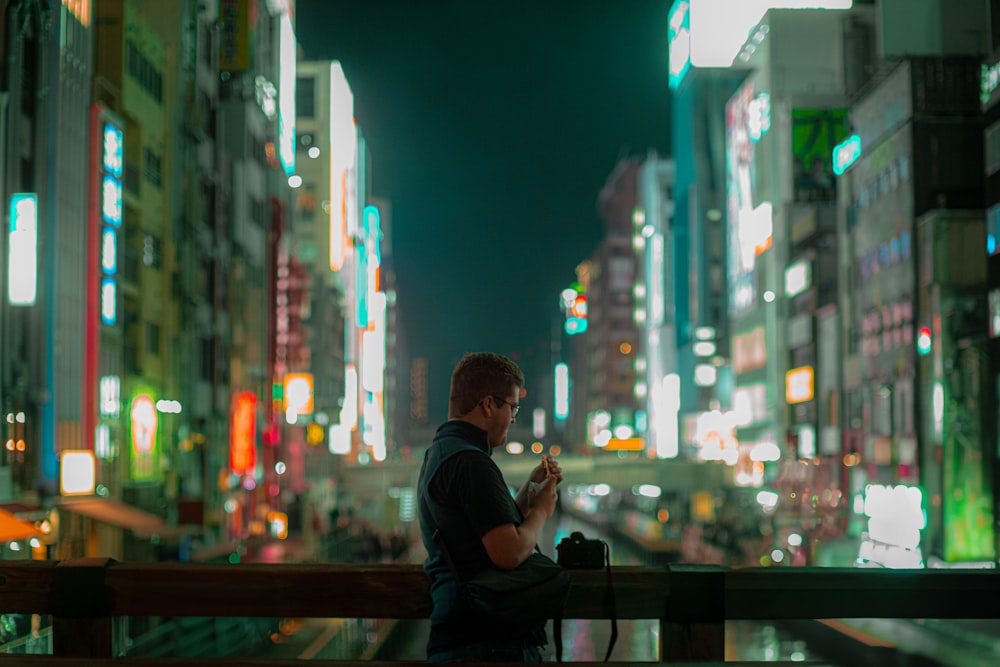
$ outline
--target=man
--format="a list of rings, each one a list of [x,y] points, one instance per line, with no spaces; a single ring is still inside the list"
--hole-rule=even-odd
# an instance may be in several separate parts
[[[459,597],[456,580],[441,548],[443,543],[463,581],[489,567],[514,569],[529,557],[539,539],[544,525],[554,512],[557,497],[556,486],[562,479],[560,467],[547,457],[534,470],[513,499],[498,467],[491,459],[492,450],[505,444],[509,427],[516,421],[521,396],[525,394],[523,373],[513,361],[493,353],[467,353],[452,372],[448,421],[440,426],[423,462],[418,483],[419,515],[423,542],[428,554],[424,567],[429,577],[433,608],[427,653],[429,662],[467,661],[472,662],[496,661],[541,662],[539,647],[547,643],[543,624],[493,625],[471,615]],[[437,530],[440,542],[433,539]]]

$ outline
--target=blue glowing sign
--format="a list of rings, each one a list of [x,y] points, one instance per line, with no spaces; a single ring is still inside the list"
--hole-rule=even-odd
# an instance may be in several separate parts
[[[103,278],[101,286],[101,319],[103,323],[110,326],[115,324],[117,320],[117,286],[115,281],[111,278]]]
[[[584,317],[584,318],[572,316],[565,319],[565,332],[570,335],[580,334],[585,332],[587,330],[588,320]]]
[[[8,300],[11,305],[20,306],[35,305],[37,294],[38,264],[38,210],[37,195],[33,193],[16,193],[11,196],[8,238]]]
[[[111,123],[105,123],[103,134],[103,165],[105,170],[116,178],[120,179],[122,175],[123,161],[123,132]]]
[[[377,207],[370,205],[364,208],[363,213],[363,221],[365,238],[373,242],[374,246],[375,256],[380,266],[381,263],[380,240],[381,235],[380,226],[380,214]]]
[[[117,233],[115,229],[110,227],[105,227],[102,234],[101,257],[101,265],[105,274],[114,275],[117,269]]]
[[[102,207],[103,219],[108,223],[116,227],[120,227],[122,219],[122,191],[121,182],[110,175],[106,175],[103,180],[102,197]]]
[[[673,90],[677,89],[690,67],[691,61],[690,3],[688,0],[678,0],[672,7],[668,16],[669,70],[669,87]]]
[[[861,138],[857,135],[852,135],[843,142],[834,147],[832,156],[833,170],[836,175],[841,175],[859,158],[862,152]]]

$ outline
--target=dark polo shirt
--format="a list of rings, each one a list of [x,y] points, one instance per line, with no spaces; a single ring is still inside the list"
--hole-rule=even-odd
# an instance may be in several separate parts
[[[544,625],[528,624],[522,626],[496,625],[472,616],[458,598],[453,575],[433,537],[435,526],[439,529],[460,576],[467,579],[492,565],[481,538],[499,525],[522,523],[522,516],[508,489],[500,470],[492,459],[487,432],[465,421],[452,420],[439,427],[432,445],[426,453],[418,483],[418,502],[422,539],[428,555],[424,568],[431,580],[431,596],[434,604],[427,655],[463,646],[495,640],[521,640],[530,644],[545,645]]]

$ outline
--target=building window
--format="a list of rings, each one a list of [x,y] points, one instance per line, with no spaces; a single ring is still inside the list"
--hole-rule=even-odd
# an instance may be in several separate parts
[[[311,77],[302,77],[297,79],[296,86],[296,112],[298,117],[303,118],[315,118],[315,79]]]
[[[214,377],[214,341],[210,338],[202,338],[200,346],[201,350],[200,379],[207,382],[213,381]]]
[[[125,49],[126,73],[136,81],[145,92],[158,102],[162,102],[163,86],[162,74],[136,46],[131,40],[127,40]]]
[[[159,356],[161,345],[160,341],[161,331],[159,325],[152,322],[146,322],[145,332],[146,344],[146,354]]]
[[[147,181],[158,187],[161,185],[161,157],[146,147],[144,150],[144,176]]]

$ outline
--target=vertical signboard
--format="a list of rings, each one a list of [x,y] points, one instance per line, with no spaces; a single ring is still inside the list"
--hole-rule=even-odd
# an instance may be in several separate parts
[[[219,47],[219,65],[220,71],[229,72],[243,72],[250,69],[251,59],[251,25],[250,8],[251,0],[219,0],[219,16],[221,29]]]
[[[11,305],[20,306],[30,306],[35,304],[37,295],[38,208],[37,196],[33,193],[16,193],[11,196],[9,218],[8,243],[8,300]]]
[[[159,454],[158,449],[158,415],[153,398],[147,394],[139,394],[132,399],[130,411],[131,449],[131,481],[153,481],[156,476],[156,460]]]
[[[280,17],[279,74],[278,126],[278,157],[286,175],[292,175],[295,170],[295,124],[296,110],[295,103],[296,69],[296,39],[289,14],[285,13]]]
[[[256,465],[256,413],[257,397],[253,392],[244,391],[235,394],[232,400],[230,435],[230,469],[233,474],[238,475],[252,473]]]

